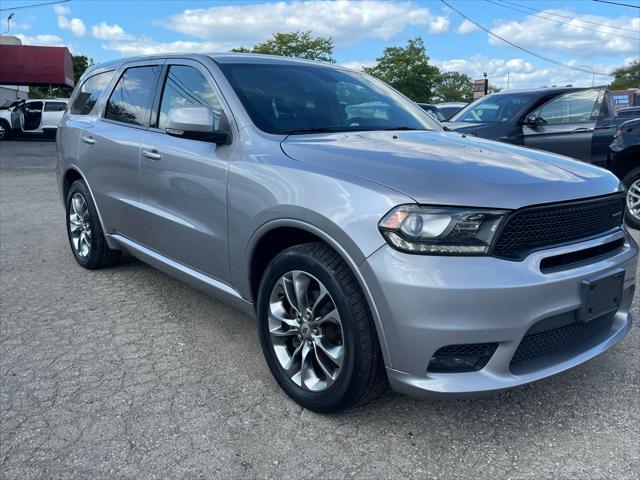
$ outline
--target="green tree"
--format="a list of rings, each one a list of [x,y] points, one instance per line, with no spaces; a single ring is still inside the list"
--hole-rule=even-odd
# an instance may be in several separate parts
[[[76,84],[82,75],[88,68],[94,64],[93,59],[90,58],[84,55],[72,55],[73,68],[74,72],[74,80]]]
[[[429,64],[429,60],[424,43],[421,37],[409,40],[406,47],[388,47],[383,51],[383,55],[376,60],[377,64],[373,67],[365,68],[366,72],[380,79],[398,90],[416,102],[428,102],[433,99],[440,74],[438,68]]]
[[[435,96],[440,102],[469,102],[473,100],[473,80],[468,75],[457,72],[446,72],[441,74],[436,85]]]
[[[613,71],[614,81],[608,87],[613,90],[633,88],[640,88],[640,59],[636,59],[628,67],[621,67]]]
[[[70,96],[72,92],[72,88],[65,86],[53,86],[45,87],[37,86],[29,88],[29,98],[35,99],[42,98],[66,98]],[[87,68],[93,65],[93,60],[85,55],[72,55],[72,59],[74,74],[74,81],[76,84]]]
[[[250,53],[254,53],[292,57],[336,63],[333,57],[334,44],[332,38],[322,37],[313,37],[310,31],[297,31],[289,33],[276,33],[269,39],[262,43],[260,43],[251,48],[241,47],[233,49],[232,52]]]

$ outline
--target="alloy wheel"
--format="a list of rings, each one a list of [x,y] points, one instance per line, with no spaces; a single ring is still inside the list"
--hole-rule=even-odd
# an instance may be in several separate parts
[[[333,384],[339,376],[345,355],[344,335],[340,316],[335,303],[324,285],[316,278],[307,272],[296,270],[285,273],[276,283],[271,293],[269,309],[268,325],[271,344],[280,365],[288,377],[297,385],[305,390],[317,392],[325,390]]]
[[[640,221],[640,179],[635,181],[628,187],[626,197],[627,210],[636,220]]]
[[[69,211],[69,230],[73,246],[77,254],[81,257],[86,257],[90,254],[92,233],[89,215],[89,210],[85,198],[79,193],[75,193],[71,199]]]

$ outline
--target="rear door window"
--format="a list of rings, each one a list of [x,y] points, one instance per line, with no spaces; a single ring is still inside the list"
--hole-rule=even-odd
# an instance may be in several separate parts
[[[70,113],[80,115],[88,115],[93,109],[101,94],[107,86],[113,76],[114,72],[112,71],[108,71],[93,76],[84,81],[78,92],[70,109]]]
[[[62,102],[46,102],[45,104],[44,111],[47,112],[55,112],[64,111],[66,107],[66,103]]]
[[[156,87],[157,80],[162,66],[145,66],[143,67],[132,67],[127,69],[120,78],[113,91],[107,103],[104,117],[111,120],[145,127],[149,121],[151,109],[151,104]]]

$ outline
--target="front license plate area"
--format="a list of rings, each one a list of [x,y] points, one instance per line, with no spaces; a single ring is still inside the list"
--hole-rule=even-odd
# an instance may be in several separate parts
[[[608,272],[600,276],[591,278],[583,281],[581,287],[582,303],[579,312],[579,320],[586,322],[609,313],[614,313],[619,309],[622,298],[625,272],[622,268],[612,272]]]

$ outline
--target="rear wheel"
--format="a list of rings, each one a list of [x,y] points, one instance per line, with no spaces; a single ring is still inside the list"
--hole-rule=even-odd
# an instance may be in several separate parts
[[[625,186],[627,192],[626,195],[626,207],[625,218],[628,225],[636,229],[640,229],[640,167],[634,169],[625,176],[622,182]]]
[[[304,407],[317,412],[328,412],[346,409],[367,403],[378,395],[385,383],[385,373],[375,328],[364,296],[353,274],[335,251],[323,243],[312,243],[292,247],[277,255],[268,266],[261,283],[258,300],[259,337],[266,361],[278,384],[291,398]]]
[[[71,185],[67,197],[66,207],[67,229],[69,242],[76,261],[82,266],[88,269],[96,269],[114,266],[120,258],[122,252],[108,248],[95,206],[88,188],[83,180],[77,180]]]

